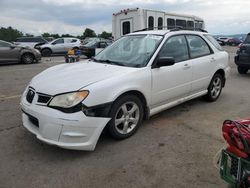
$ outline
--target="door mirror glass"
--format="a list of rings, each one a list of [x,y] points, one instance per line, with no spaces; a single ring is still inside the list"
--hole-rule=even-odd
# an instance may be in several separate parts
[[[154,68],[157,68],[165,66],[170,66],[175,64],[175,59],[172,57],[159,57],[157,60],[156,64],[155,64]]]

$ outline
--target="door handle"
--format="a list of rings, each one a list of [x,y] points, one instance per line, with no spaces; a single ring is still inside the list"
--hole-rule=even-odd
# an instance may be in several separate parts
[[[188,65],[190,64],[184,64],[183,69],[186,70],[190,68],[192,67]]]

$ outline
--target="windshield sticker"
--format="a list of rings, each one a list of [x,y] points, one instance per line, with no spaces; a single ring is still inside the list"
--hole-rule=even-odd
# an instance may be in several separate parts
[[[159,40],[163,37],[162,36],[152,35],[147,35],[146,39],[147,38],[149,38],[155,40]]]

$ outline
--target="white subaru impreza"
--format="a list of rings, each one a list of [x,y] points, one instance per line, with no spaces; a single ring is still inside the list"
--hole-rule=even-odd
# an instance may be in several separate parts
[[[126,139],[136,132],[143,120],[159,112],[194,98],[202,96],[208,101],[216,101],[220,95],[230,70],[228,63],[228,55],[220,46],[214,38],[207,33],[202,32],[178,30],[160,30],[158,31],[147,31],[132,33],[121,38],[98,54],[95,58],[74,64],[64,64],[52,67],[35,76],[24,91],[21,102],[23,125],[41,141],[64,148],[80,150],[94,150],[101,133],[105,127],[112,137],[116,139]]]

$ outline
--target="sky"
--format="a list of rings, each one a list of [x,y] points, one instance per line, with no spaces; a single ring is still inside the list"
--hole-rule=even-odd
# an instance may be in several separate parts
[[[103,31],[112,32],[112,14],[126,8],[147,8],[169,12],[190,14],[198,16],[205,20],[206,30],[213,34],[244,34],[250,32],[250,0],[167,0],[93,0],[0,0],[0,27],[6,27],[11,26],[25,33],[39,35],[45,32],[63,34],[81,35],[87,27],[92,29],[99,33]]]

